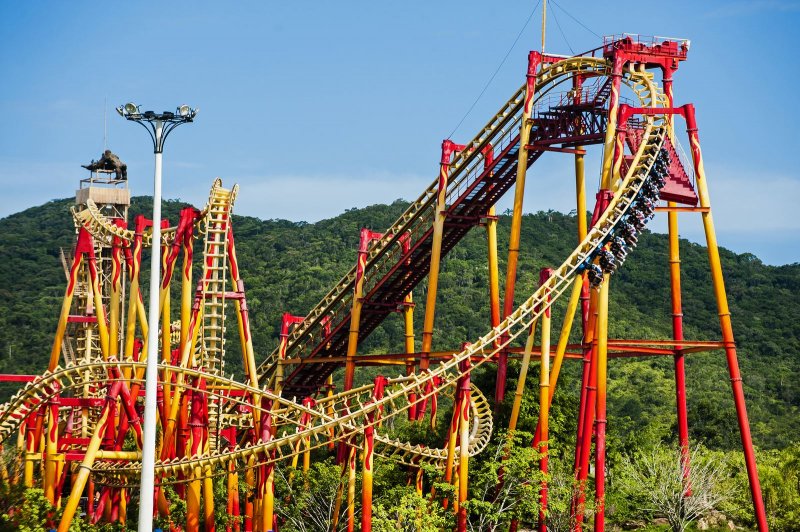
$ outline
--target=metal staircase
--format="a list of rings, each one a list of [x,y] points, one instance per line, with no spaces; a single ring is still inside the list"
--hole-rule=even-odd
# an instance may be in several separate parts
[[[519,89],[466,147],[453,157],[447,182],[445,223],[442,241],[442,256],[446,255],[471,229],[481,224],[489,209],[515,182],[519,148],[519,137],[525,89]],[[606,63],[595,58],[579,57],[559,62],[537,82],[531,133],[528,156],[528,167],[546,151],[571,146],[595,144],[603,141],[610,88]],[[385,233],[384,237],[373,244],[368,253],[364,286],[364,298],[359,330],[359,342],[368,336],[396,307],[406,294],[428,275],[429,269],[437,186],[436,180]],[[323,385],[326,378],[340,364],[347,347],[355,274],[354,267],[323,299],[289,337],[286,358],[294,362],[284,369],[283,393],[285,397],[301,398],[313,393]],[[599,81],[583,87],[577,97],[573,89],[563,89],[554,79],[567,79],[566,71],[580,71],[586,79]],[[278,358],[276,349],[259,367],[262,385],[273,385]],[[632,87],[641,104],[645,104],[663,96],[646,85]],[[405,254],[397,244],[402,235],[406,235],[411,246]],[[332,329],[327,334],[322,327],[323,320],[329,320]],[[651,74],[624,74],[648,79]],[[492,161],[485,165],[486,152],[492,153]],[[328,364],[324,359],[329,357],[337,357]],[[305,363],[310,359],[315,359],[313,364]]]

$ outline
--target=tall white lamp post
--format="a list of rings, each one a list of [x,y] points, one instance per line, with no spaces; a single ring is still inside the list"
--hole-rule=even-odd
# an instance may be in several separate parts
[[[153,527],[154,477],[157,407],[159,308],[159,297],[161,248],[161,197],[162,157],[164,142],[171,131],[179,125],[193,121],[198,111],[186,105],[179,106],[175,113],[171,112],[156,113],[152,111],[140,112],[139,106],[129,103],[117,108],[117,112],[126,119],[140,124],[147,130],[153,142],[155,158],[152,226],[152,247],[149,298],[147,349],[145,384],[145,403],[140,498],[138,532],[151,532]]]

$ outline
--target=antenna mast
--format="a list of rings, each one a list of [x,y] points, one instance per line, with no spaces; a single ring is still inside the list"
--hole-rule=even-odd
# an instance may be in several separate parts
[[[542,0],[542,15],[541,38],[541,53],[544,54],[545,52],[546,23],[547,0]]]

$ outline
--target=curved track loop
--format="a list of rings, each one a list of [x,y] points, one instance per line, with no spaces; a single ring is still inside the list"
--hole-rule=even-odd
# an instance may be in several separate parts
[[[466,147],[455,155],[451,164],[447,185],[447,204],[452,204],[471,188],[483,173],[485,152],[493,151],[495,160],[517,142],[523,113],[525,88],[523,84]],[[374,282],[399,261],[402,247],[398,244],[403,235],[410,235],[412,243],[423,236],[433,222],[438,184],[436,179],[423,193],[370,248],[366,265],[367,276],[364,293],[370,293],[370,281]],[[289,336],[285,357],[289,360],[310,356],[314,348],[324,338],[323,325],[328,319],[333,329],[349,318],[356,272],[354,267],[340,281],[308,314],[305,319]],[[605,59],[586,57],[572,57],[547,66],[537,76],[534,107],[550,104],[548,95],[578,74],[586,76],[611,76],[611,64]],[[655,86],[650,73],[629,71],[624,73],[622,80],[635,92],[642,107],[667,107],[666,96]],[[277,348],[262,363],[258,369],[262,384],[274,385],[273,379],[279,356]],[[370,277],[369,272],[380,271],[380,275]],[[290,367],[283,372],[288,375],[291,371]],[[471,191],[478,194],[478,188]]]
[[[271,413],[276,424],[278,437],[269,442],[262,441],[241,446],[229,443],[222,452],[157,463],[155,472],[165,476],[163,484],[178,482],[175,473],[190,473],[198,463],[220,465],[233,461],[242,466],[252,456],[258,464],[284,460],[302,451],[296,444],[302,438],[313,438],[311,449],[325,445],[330,441],[330,430],[335,429],[333,441],[346,440],[359,433],[368,425],[361,414],[379,408],[385,411],[375,423],[389,419],[409,408],[406,394],[409,390],[418,392],[427,379],[417,377],[388,380],[385,399],[377,403],[372,402],[373,385],[368,385],[324,399],[313,407],[302,406],[265,391],[250,387],[231,379],[214,376],[199,370],[189,370],[161,364],[160,371],[182,372],[186,378],[183,384],[172,384],[196,392],[199,379],[204,379],[209,400],[223,399],[244,410],[245,414],[223,416],[221,426],[252,427],[253,411],[265,412],[261,407],[254,408],[251,399],[254,394],[272,401]],[[146,363],[129,361],[104,361],[99,359],[90,363],[59,367],[29,383],[0,409],[0,441],[16,433],[26,415],[58,395],[62,397],[81,392],[86,381],[101,381],[109,385],[118,380],[109,375],[142,374]],[[376,434],[376,453],[389,459],[409,465],[440,462],[446,459],[446,449],[428,448]],[[491,409],[485,397],[474,385],[469,453],[473,457],[485,448],[491,436],[492,426]],[[123,462],[97,460],[93,468],[95,483],[116,486],[129,486],[138,483],[140,465],[137,461]],[[445,376],[448,380],[439,388],[445,390],[456,383],[452,376]],[[125,383],[143,383],[143,379],[123,379]],[[300,421],[304,414],[310,415],[310,421]]]
[[[114,224],[111,219],[104,215],[92,200],[88,199],[86,203],[86,208],[79,210],[73,207],[72,212],[76,226],[85,227],[95,240],[111,247],[114,236],[128,244],[132,243],[135,237],[135,232],[130,229],[120,227]],[[221,178],[216,178],[212,186],[208,202],[195,222],[195,226],[201,234],[206,226],[211,212],[211,204],[216,190],[222,188],[222,182]],[[170,245],[174,239],[178,227],[174,226],[161,231],[162,245]],[[149,248],[152,244],[152,228],[146,228],[143,234],[142,245]]]
[[[223,474],[231,462],[237,467],[279,461],[296,453],[298,440],[308,438],[311,449],[325,445],[331,432],[337,440],[349,439],[370,425],[397,415],[410,407],[406,398],[415,392],[419,401],[454,386],[460,362],[470,358],[474,369],[489,361],[527,331],[533,322],[572,284],[572,280],[605,244],[615,227],[628,211],[647,177],[668,129],[667,117],[657,114],[648,117],[643,140],[625,176],[615,186],[616,191],[608,207],[584,239],[545,283],[500,324],[461,352],[424,373],[388,380],[383,399],[373,400],[371,384],[323,399],[311,408],[236,381],[189,368],[161,365],[161,372],[180,373],[184,378],[176,385],[193,389],[200,378],[205,379],[208,393],[240,407],[243,412],[262,410],[253,403],[252,396],[273,400],[272,414],[279,429],[274,439],[252,443],[229,442],[227,446],[191,457],[157,462],[156,473],[163,483],[178,482],[178,473],[187,474],[200,468],[213,474]],[[139,375],[144,363],[130,362],[97,361],[57,369],[29,383],[0,409],[0,439],[5,439],[15,433],[23,419],[56,392],[63,394],[80,389],[86,381],[109,383],[117,370],[135,370],[128,374]],[[457,188],[466,178],[470,169],[480,164],[481,149],[488,143],[497,129],[507,129],[519,120],[522,94],[519,90],[500,113],[467,147],[456,160],[452,181]],[[544,94],[561,81],[576,73],[609,75],[610,65],[603,59],[577,57],[568,59],[545,68],[537,78],[537,90]],[[375,263],[401,235],[431,206],[435,190],[432,186],[398,221],[390,232],[370,253],[370,262]],[[93,468],[95,482],[111,485],[132,485],[138,481],[140,463],[136,461],[98,461]],[[380,436],[380,454],[404,463],[443,460],[443,450],[427,449]],[[635,91],[643,107],[657,108],[666,106],[666,98],[655,85],[651,74],[629,70],[622,79]],[[491,430],[490,415],[486,399],[476,393],[475,426],[470,443],[470,452],[478,452],[487,444]],[[331,301],[343,298],[344,283],[326,297],[303,323],[318,323]],[[222,415],[221,424],[239,423],[241,416],[229,412]],[[292,338],[296,342],[309,332],[304,324]],[[301,425],[301,414],[308,414],[311,422]],[[243,396],[231,396],[227,390],[241,391]],[[273,357],[261,368],[268,369]],[[369,422],[372,412],[376,421]],[[352,273],[344,279],[352,281]]]

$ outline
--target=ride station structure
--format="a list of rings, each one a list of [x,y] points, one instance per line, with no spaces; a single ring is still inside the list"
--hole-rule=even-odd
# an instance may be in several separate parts
[[[214,478],[227,477],[227,514],[242,518],[228,529],[265,532],[279,528],[275,505],[292,503],[274,498],[275,464],[286,463],[308,469],[312,450],[326,448],[337,456],[343,471],[331,527],[357,528],[356,471],[361,468],[360,530],[371,530],[373,465],[377,456],[419,470],[423,463],[443,468],[445,479],[456,484],[457,531],[466,531],[470,459],[486,447],[493,432],[493,409],[505,399],[509,358],[521,360],[508,430],[515,431],[530,362],[539,360],[539,421],[533,443],[544,453],[538,467],[547,473],[548,416],[564,359],[576,359],[582,369],[573,469],[578,488],[571,505],[574,530],[593,518],[595,530],[604,530],[608,359],[667,355],[674,360],[678,437],[684,475],[691,480],[684,357],[697,351],[725,351],[758,528],[767,529],[693,104],[675,104],[672,79],[689,50],[689,41],[624,35],[605,38],[601,47],[570,57],[530,51],[525,82],[475,136],[463,144],[444,139],[438,176],[385,232],[362,231],[355,266],[304,316],[283,315],[279,345],[268,355],[256,355],[244,282],[238,265],[231,214],[237,191],[216,180],[204,209],[184,208],[176,225],[163,224],[159,323],[148,323],[141,292],[141,257],[152,241],[151,223],[139,214],[129,226],[126,209],[106,208],[91,192],[80,194],[74,214],[77,238],[48,367],[0,408],[0,438],[5,447],[18,447],[23,458],[19,468],[2,472],[10,482],[42,486],[49,501],[64,509],[57,530],[65,532],[81,510],[91,522],[126,522],[141,470],[142,401],[148,327],[160,327],[156,514],[168,515],[171,496],[186,500],[186,531],[214,530]],[[541,271],[539,287],[522,302],[515,301],[526,183],[529,169],[547,152],[569,156],[575,169],[576,245],[563,263]],[[608,337],[610,278],[632,252],[649,219],[663,212],[668,218],[672,337],[657,340]],[[487,334],[471,341],[434,335],[442,259],[476,227],[486,229],[489,309]],[[717,341],[684,338],[678,222],[679,213],[698,213],[702,218],[721,333]],[[419,423],[446,415],[437,407],[443,393],[453,398],[447,439],[439,449],[416,445],[382,435],[381,422],[399,414]],[[396,354],[363,353],[362,341],[393,313],[402,315],[406,339]],[[513,187],[514,195],[504,285],[501,292],[495,205]],[[588,218],[585,155],[593,144],[602,148],[602,167],[593,214]],[[243,382],[224,374],[228,328],[238,334],[244,373]],[[363,365],[398,366],[404,374],[356,387],[356,371]],[[495,396],[489,399],[470,380],[471,372],[482,365],[497,368]],[[567,302],[557,340],[551,344],[552,304],[563,297]],[[542,513],[530,518],[546,531],[548,490],[544,481],[540,487]],[[420,348],[416,349],[413,312],[424,312]],[[411,291],[427,280],[424,305],[417,309]],[[588,512],[585,493],[593,469],[594,503]],[[690,156],[682,152],[678,124],[685,124]],[[580,343],[568,343],[574,327],[580,327]],[[343,383],[333,381],[336,369],[344,368]],[[420,494],[425,486],[419,473],[416,484]],[[192,256],[201,238],[202,256]]]

